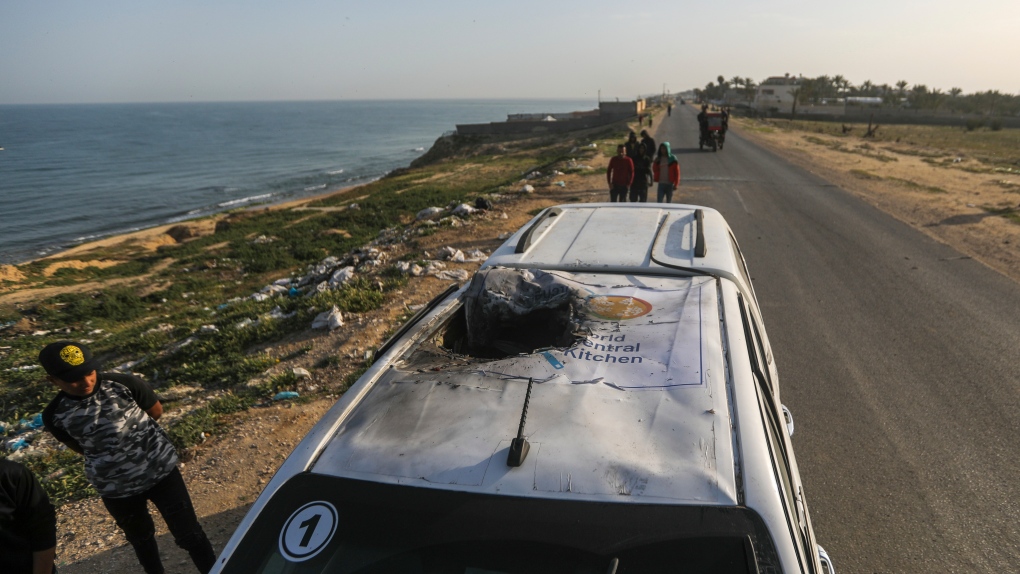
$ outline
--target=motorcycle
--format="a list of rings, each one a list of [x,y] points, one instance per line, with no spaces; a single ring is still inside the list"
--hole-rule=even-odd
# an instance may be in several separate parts
[[[723,114],[716,112],[707,112],[706,116],[706,126],[702,131],[699,138],[699,149],[704,150],[706,146],[711,148],[713,152],[723,148],[725,141],[725,131],[723,127]]]

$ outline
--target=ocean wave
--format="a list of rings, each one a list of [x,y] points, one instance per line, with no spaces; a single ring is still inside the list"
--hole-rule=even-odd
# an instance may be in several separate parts
[[[259,201],[270,198],[275,194],[271,193],[267,193],[228,201],[219,203],[216,205],[219,207],[229,207]]]
[[[417,147],[413,149],[413,151],[418,152],[424,152],[426,148],[422,147]]]
[[[327,171],[327,175],[338,175],[344,173],[344,169],[339,169],[335,170]]]
[[[303,191],[314,191],[321,190],[326,188],[326,184],[322,184],[318,185],[310,186],[303,188]]]

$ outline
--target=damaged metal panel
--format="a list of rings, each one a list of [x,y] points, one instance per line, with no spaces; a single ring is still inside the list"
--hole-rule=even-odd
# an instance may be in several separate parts
[[[531,272],[489,268],[463,295],[465,310],[443,328],[470,332],[473,321],[484,325],[482,340],[499,341],[502,322],[550,307],[569,310],[569,321],[551,327],[553,334],[574,333],[568,346],[532,349],[523,354],[480,357],[445,350],[438,342],[458,339],[440,332],[389,369],[334,437],[316,466],[343,475],[434,486],[455,485],[493,492],[575,497],[619,497],[647,502],[684,500],[707,504],[734,504],[737,498],[729,414],[715,278],[643,277],[621,287],[612,275]],[[510,440],[515,436],[529,376],[536,382],[530,402],[526,435],[533,449],[522,467],[511,469],[505,463]]]

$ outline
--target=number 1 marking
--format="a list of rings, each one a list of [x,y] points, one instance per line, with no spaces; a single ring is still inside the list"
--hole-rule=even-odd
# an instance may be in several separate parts
[[[299,528],[307,529],[304,534],[299,544],[302,547],[307,547],[315,530],[317,525],[321,518],[322,514],[316,514],[299,524]]]

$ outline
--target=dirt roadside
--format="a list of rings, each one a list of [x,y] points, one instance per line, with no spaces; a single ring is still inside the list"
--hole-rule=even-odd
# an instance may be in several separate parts
[[[872,205],[1012,279],[1020,283],[1020,225],[994,211],[1020,212],[1020,176],[977,172],[975,161],[965,156],[948,158],[949,168],[940,162],[924,161],[944,156],[946,152],[906,143],[872,143],[862,137],[838,137],[791,130],[762,128],[758,121],[741,119],[734,122],[734,130],[742,136],[769,149],[793,163],[860,197]]]

